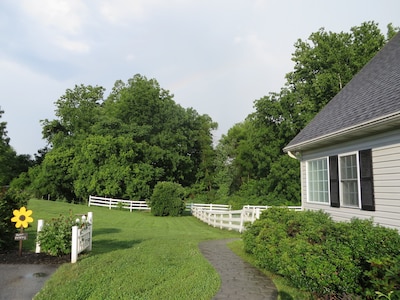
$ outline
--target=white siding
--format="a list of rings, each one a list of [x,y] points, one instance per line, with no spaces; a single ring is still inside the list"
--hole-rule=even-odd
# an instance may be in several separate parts
[[[362,219],[367,219],[372,217],[375,223],[400,230],[400,143],[388,146],[382,147],[372,149],[373,173],[374,179],[375,211],[365,211],[360,209],[350,208],[335,208],[328,205],[307,203],[306,184],[306,180],[304,171],[306,162],[302,161],[301,167],[302,181],[302,200],[304,209],[317,210],[323,210],[329,213],[335,221],[347,221],[354,217]]]

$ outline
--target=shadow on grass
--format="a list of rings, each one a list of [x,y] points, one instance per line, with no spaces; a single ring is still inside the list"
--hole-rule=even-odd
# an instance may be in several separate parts
[[[144,240],[128,240],[122,241],[118,240],[106,239],[103,239],[99,240],[93,241],[92,248],[92,253],[95,255],[102,254],[118,250],[127,249],[131,248],[136,245],[141,243]]]
[[[294,300],[294,298],[289,294],[285,292],[281,291],[279,291],[278,294],[278,299],[285,300]]]
[[[93,229],[93,234],[94,236],[98,235],[109,234],[117,233],[121,232],[121,229],[117,228],[103,228],[99,229]]]

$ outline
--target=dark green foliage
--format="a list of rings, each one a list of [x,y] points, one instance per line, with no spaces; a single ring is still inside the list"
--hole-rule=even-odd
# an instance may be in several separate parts
[[[108,97],[104,97],[104,87],[78,85],[66,91],[55,103],[56,120],[42,120],[43,136],[48,142],[48,147],[40,151],[36,159],[36,165],[15,183],[19,190],[28,190],[36,196],[70,201],[85,201],[90,194],[136,200],[149,199],[155,185],[159,180],[176,182],[191,190],[191,196],[202,202],[227,203],[239,208],[241,204],[284,205],[294,205],[300,203],[300,174],[298,161],[289,158],[282,149],[314,116],[374,55],[398,29],[389,25],[387,38],[381,33],[377,24],[372,21],[350,29],[348,33],[331,33],[323,29],[311,34],[307,40],[297,40],[292,58],[295,68],[286,75],[286,83],[279,92],[270,93],[254,102],[255,111],[242,122],[233,126],[214,150],[212,132],[217,126],[208,115],[200,115],[192,108],[184,108],[177,104],[169,91],[162,88],[156,80],[138,74],[124,82],[118,79]],[[0,185],[7,184],[28,167],[29,157],[23,156],[16,158],[16,154],[8,144],[4,121],[0,125],[0,163],[3,167],[0,171]]]
[[[108,98],[104,99],[104,88],[80,85],[70,89],[55,102],[57,119],[42,121],[43,135],[51,147],[39,161],[40,165],[33,167],[28,173],[29,180],[25,181],[36,195],[71,201],[85,201],[91,194],[123,199],[141,200],[149,198],[156,183],[160,181],[175,181],[186,187],[198,182],[202,183],[202,190],[210,190],[214,170],[213,161],[214,154],[211,131],[217,126],[208,115],[200,115],[192,108],[186,109],[175,103],[169,91],[162,89],[156,80],[136,75],[125,83],[118,80]]]
[[[394,257],[383,257],[380,259],[372,259],[367,262],[370,264],[370,270],[366,271],[364,280],[372,282],[374,289],[368,288],[366,292],[371,297],[377,293],[375,292],[379,292],[385,295],[391,294],[390,299],[392,300],[396,300],[400,299],[400,255]]]
[[[242,197],[246,197],[255,203],[257,198],[265,205],[271,205],[294,204],[300,203],[300,173],[299,162],[288,157],[282,150],[291,140],[352,78],[385,44],[398,28],[389,27],[388,38],[384,36],[375,22],[366,22],[358,26],[351,28],[348,33],[343,32],[337,33],[327,31],[323,28],[313,33],[305,40],[297,40],[292,58],[294,65],[294,69],[286,75],[286,84],[279,92],[272,92],[254,102],[255,112],[248,116],[244,122],[234,125],[220,141],[221,146],[216,149],[229,158],[223,162],[229,171],[229,180],[216,179],[216,184],[221,185],[226,191],[228,183],[230,196],[235,193]],[[224,157],[218,154],[217,157]]]
[[[246,251],[253,254],[257,260],[259,266],[288,278],[293,286],[320,296],[325,295],[358,295],[368,299],[374,299],[376,290],[386,293],[399,286],[398,274],[400,267],[398,258],[400,254],[400,236],[396,230],[374,225],[371,220],[364,220],[354,219],[350,222],[334,222],[326,213],[309,211],[297,212],[286,209],[273,208],[262,213],[261,218],[252,224],[244,234],[243,238]]]
[[[41,251],[49,254],[55,256],[59,256],[71,253],[72,226],[76,225],[76,222],[73,218],[71,212],[68,216],[60,215],[59,217],[51,219],[50,221],[44,223],[42,230],[38,233],[37,240],[40,243]]]
[[[13,178],[17,177],[21,172],[26,172],[33,163],[31,160],[29,155],[18,155],[10,145],[10,139],[7,135],[6,122],[0,122],[0,179],[0,188],[2,188],[9,185]],[[0,120],[4,112],[0,108]]]
[[[25,205],[26,205],[27,201],[21,199],[19,194],[16,194],[10,191],[6,192],[5,188],[1,188],[0,191],[0,250],[4,250],[14,248],[17,244],[14,240],[14,234],[18,231],[15,227],[15,223],[11,222],[11,218],[13,217],[13,211]]]
[[[155,187],[152,195],[150,201],[151,213],[155,216],[181,216],[185,208],[184,198],[185,194],[185,190],[180,184],[171,182],[159,182]]]

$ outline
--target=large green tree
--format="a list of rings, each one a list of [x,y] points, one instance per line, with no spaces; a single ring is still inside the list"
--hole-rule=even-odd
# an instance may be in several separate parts
[[[104,88],[81,85],[69,90],[56,101],[56,120],[43,120],[43,135],[50,147],[40,165],[30,172],[31,187],[36,193],[69,200],[86,198],[91,194],[113,197],[120,197],[134,199],[144,199],[149,198],[155,185],[160,181],[171,181],[187,186],[200,183],[206,188],[210,186],[210,177],[214,169],[213,165],[212,130],[217,127],[208,115],[200,115],[192,108],[186,109],[174,102],[172,93],[160,87],[156,79],[148,79],[141,75],[136,75],[126,82],[117,80],[109,96],[103,100]]]
[[[0,122],[0,189],[4,186],[9,185],[13,178],[17,177],[21,173],[27,171],[29,167],[33,164],[29,155],[17,155],[16,151],[11,147],[10,143],[10,139],[7,135],[6,122]],[[4,111],[0,109],[0,120],[4,112]]]
[[[349,33],[342,32],[338,33],[328,32],[323,29],[311,34],[307,40],[299,40],[294,44],[295,50],[292,57],[294,64],[294,70],[286,75],[286,83],[279,93],[272,93],[254,102],[255,112],[248,116],[245,122],[239,126],[235,125],[221,141],[222,145],[228,146],[232,155],[236,185],[232,185],[232,191],[246,196],[253,195],[262,199],[263,204],[292,203],[300,203],[300,193],[299,166],[298,161],[289,158],[282,151],[283,147],[319,112],[323,106],[337,94],[366,63],[375,55],[394,34],[398,29],[389,24],[387,36],[383,35],[375,22],[366,22],[358,26],[351,28]]]

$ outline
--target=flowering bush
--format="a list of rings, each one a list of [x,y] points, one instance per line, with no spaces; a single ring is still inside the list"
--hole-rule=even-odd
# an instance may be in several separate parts
[[[41,231],[38,233],[37,240],[42,250],[47,253],[54,256],[59,256],[71,253],[72,226],[77,226],[81,229],[86,228],[88,224],[87,220],[83,218],[79,219],[80,218],[76,219],[72,216],[72,212],[70,212],[69,216],[65,216],[61,215],[59,217],[51,219],[49,222],[45,222]]]

